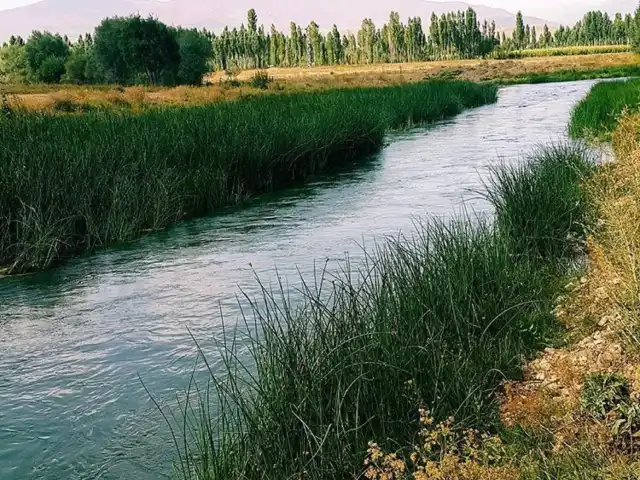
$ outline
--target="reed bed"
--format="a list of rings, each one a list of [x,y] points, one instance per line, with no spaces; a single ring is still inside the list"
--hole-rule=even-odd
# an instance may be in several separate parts
[[[569,126],[569,132],[572,137],[605,140],[609,140],[618,123],[624,111],[633,112],[640,110],[640,79],[631,79],[630,80],[611,82],[603,82],[594,86],[586,97],[573,110]]]
[[[183,479],[340,479],[361,478],[369,441],[375,441],[402,460],[419,441],[414,436],[420,424],[419,408],[428,408],[437,422],[453,415],[460,425],[491,429],[499,424],[495,393],[504,379],[520,377],[524,358],[554,341],[560,328],[552,312],[555,298],[564,286],[569,264],[578,254],[590,216],[579,186],[592,172],[595,162],[579,147],[565,145],[538,152],[523,165],[496,168],[485,193],[495,208],[497,221],[491,222],[469,215],[450,221],[431,221],[418,225],[414,235],[384,244],[359,267],[348,267],[336,277],[325,273],[301,283],[302,300],[292,305],[283,291],[264,290],[264,299],[252,300],[241,327],[230,329],[227,342],[221,346],[224,369],[211,372],[209,387],[198,391],[199,403],[183,405],[184,423],[175,442],[180,454],[176,469]]]
[[[497,91],[494,86],[457,82],[434,81],[396,87],[351,89],[256,98],[210,106],[155,109],[137,114],[112,112],[52,115],[5,111],[0,121],[0,263],[6,274],[45,269],[74,254],[134,239],[148,232],[166,228],[186,218],[212,213],[224,206],[237,203],[253,195],[303,181],[316,174],[361,158],[379,148],[388,129],[449,117],[466,109],[497,101]]]

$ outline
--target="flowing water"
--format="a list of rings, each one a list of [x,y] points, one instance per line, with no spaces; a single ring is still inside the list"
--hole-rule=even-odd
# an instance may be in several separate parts
[[[188,328],[214,358],[213,339],[221,335],[221,310],[227,323],[238,319],[237,297],[241,289],[250,295],[258,292],[255,275],[268,285],[279,275],[295,285],[299,271],[306,278],[327,261],[330,269],[335,269],[347,251],[352,260],[362,256],[362,246],[411,229],[416,219],[431,215],[447,215],[459,209],[463,199],[478,212],[488,208],[477,196],[488,166],[502,159],[511,162],[542,143],[564,139],[571,107],[585,95],[593,82],[518,86],[501,89],[498,103],[468,111],[448,121],[390,136],[388,147],[358,166],[320,179],[308,186],[258,198],[244,208],[193,221],[131,244],[74,260],[50,273],[0,280],[0,480],[47,479],[159,479],[170,475],[174,452],[166,424],[148,396],[139,378],[162,405],[172,405],[178,393],[185,392],[197,353]]]

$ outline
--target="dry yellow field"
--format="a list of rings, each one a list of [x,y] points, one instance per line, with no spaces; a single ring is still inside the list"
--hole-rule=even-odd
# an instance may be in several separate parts
[[[508,81],[534,74],[546,74],[567,71],[587,72],[610,68],[640,66],[640,55],[629,53],[611,53],[574,56],[535,57],[510,60],[471,60],[424,62],[397,64],[323,66],[310,68],[269,68],[266,73],[272,80],[266,91],[250,86],[255,70],[242,71],[231,77],[223,72],[213,73],[206,77],[207,87],[190,87],[182,86],[173,88],[147,87],[65,86],[38,85],[5,87],[11,105],[29,110],[59,111],[66,112],[85,111],[97,108],[127,108],[135,111],[150,105],[204,104],[230,100],[248,96],[355,86],[381,86],[420,81],[426,78],[452,78],[474,81]]]
[[[562,70],[588,70],[635,65],[640,64],[640,55],[631,53],[609,53],[584,55],[536,57],[508,60],[467,60],[422,62],[398,64],[348,65],[314,67],[310,68],[271,68],[266,71],[275,81],[312,86],[321,85],[383,85],[418,81],[428,77],[438,76],[447,71],[454,71],[459,79],[481,81],[516,78],[533,73],[550,73]],[[255,74],[255,70],[245,70],[234,77],[241,81],[248,80]],[[218,72],[207,77],[210,82],[215,83],[227,78],[224,72]]]

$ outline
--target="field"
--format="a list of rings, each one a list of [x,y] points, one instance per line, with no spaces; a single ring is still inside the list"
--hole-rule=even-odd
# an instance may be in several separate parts
[[[236,99],[245,97],[361,86],[385,86],[417,82],[428,78],[455,79],[482,82],[492,81],[500,84],[517,83],[537,83],[543,81],[557,81],[614,76],[631,76],[640,75],[640,56],[629,53],[610,53],[573,56],[558,56],[536,57],[508,60],[474,60],[392,64],[279,69],[273,68],[266,71],[267,79],[259,77],[262,72],[252,71],[243,71],[230,76],[224,73],[211,74],[207,79],[209,85],[205,87],[150,88],[146,87],[115,88],[107,86],[94,86],[16,85],[2,87],[11,105],[31,110],[62,112],[72,112],[108,109],[121,109],[138,111],[150,106],[205,104]]]
[[[565,47],[543,48],[529,49],[506,52],[504,54],[498,53],[499,58],[515,58],[538,57],[561,56],[600,54],[625,53],[631,51],[631,45],[597,45],[593,46],[575,46]]]
[[[138,114],[114,112],[89,112],[84,115],[52,115],[8,110],[0,119],[0,217],[0,264],[8,274],[44,269],[73,254],[134,239],[148,232],[163,229],[185,218],[211,213],[226,205],[238,203],[255,194],[302,182],[317,173],[354,161],[379,148],[388,129],[450,117],[465,109],[497,101],[496,86],[457,82],[434,81],[425,83],[381,88],[362,88],[258,97],[211,107],[195,106],[145,110]]]

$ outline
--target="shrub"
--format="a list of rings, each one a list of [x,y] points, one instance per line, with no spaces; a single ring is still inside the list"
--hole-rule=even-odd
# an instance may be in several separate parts
[[[271,78],[265,70],[260,70],[255,72],[250,81],[250,85],[254,88],[261,89],[267,89],[272,80]]]

